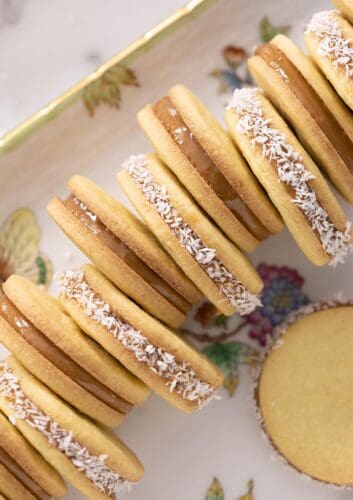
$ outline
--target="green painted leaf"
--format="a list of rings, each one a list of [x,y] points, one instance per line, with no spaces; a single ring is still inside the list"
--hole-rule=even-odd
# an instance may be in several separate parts
[[[225,326],[226,328],[229,317],[225,315],[221,314],[215,317],[214,322],[215,326],[219,327],[224,326]]]
[[[212,483],[211,485],[207,491],[205,498],[205,500],[224,500],[225,498],[223,489],[218,479],[214,478]]]
[[[267,43],[270,42],[273,37],[280,33],[287,35],[290,29],[290,25],[277,25],[277,26],[272,24],[267,16],[265,16],[261,21],[259,27],[259,29],[260,37],[263,43]]]
[[[217,344],[212,344],[203,349],[204,354],[220,368],[225,377],[223,385],[230,397],[235,393],[238,385],[239,377],[239,366],[242,364],[251,364],[256,361],[258,355],[257,351],[247,344],[242,342],[227,342],[229,343]]]

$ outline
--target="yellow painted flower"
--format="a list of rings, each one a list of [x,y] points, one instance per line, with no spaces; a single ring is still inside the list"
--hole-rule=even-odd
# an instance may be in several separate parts
[[[46,286],[50,283],[52,276],[52,266],[50,260],[39,252],[39,244],[41,235],[39,226],[33,213],[28,209],[22,208],[13,212],[6,220],[0,230],[0,283],[4,281],[12,274],[19,274],[24,276],[39,285]]]
[[[247,493],[246,494],[239,497],[238,500],[254,500],[253,492],[254,486],[254,482],[255,481],[252,480],[248,481],[247,489]]]

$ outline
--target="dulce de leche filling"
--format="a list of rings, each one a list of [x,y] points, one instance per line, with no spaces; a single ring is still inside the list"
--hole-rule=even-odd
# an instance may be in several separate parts
[[[245,227],[245,228],[259,240],[265,240],[269,235],[267,230],[256,216],[244,202],[195,138],[190,130],[186,125],[170,97],[164,97],[154,105],[153,110],[155,114],[164,127],[172,137],[182,152],[193,165],[201,176],[235,216]]]
[[[118,395],[113,392],[96,379],[62,351],[32,324],[3,293],[0,293],[0,314],[14,330],[18,333],[33,347],[48,360],[66,375],[91,394],[111,408],[125,414],[129,412],[133,405]]]
[[[255,50],[255,54],[259,56],[282,77],[282,79],[306,109],[321,129],[333,146],[349,170],[353,175],[353,144],[348,135],[320,97],[314,89],[302,74],[290,60],[278,47],[273,44],[265,44],[258,46]]]
[[[161,295],[178,309],[185,314],[191,309],[192,305],[180,295],[148,266],[124,243],[103,224],[96,215],[90,212],[74,195],[70,195],[64,202],[64,204],[91,232],[105,244],[121,259],[140,276]]]
[[[0,462],[22,485],[36,498],[40,500],[47,500],[51,497],[29,476],[15,460],[0,446]]]

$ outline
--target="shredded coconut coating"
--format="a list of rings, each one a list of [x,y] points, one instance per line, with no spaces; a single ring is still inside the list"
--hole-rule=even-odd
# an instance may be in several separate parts
[[[346,77],[351,78],[353,77],[353,48],[351,45],[351,40],[345,38],[342,31],[338,20],[336,17],[339,11],[331,10],[329,11],[322,11],[314,14],[306,30],[306,34],[313,34],[318,38],[319,42],[317,51],[320,56],[328,57],[336,68],[341,67],[345,72]]]
[[[220,261],[217,257],[215,249],[207,247],[188,224],[182,218],[170,202],[166,186],[158,184],[155,180],[153,175],[149,172],[145,155],[140,154],[131,157],[123,163],[123,166],[128,172],[138,188],[154,208],[158,212],[162,219],[169,227],[177,238],[179,242],[198,263],[216,285],[222,294],[237,311],[240,315],[244,315],[248,314],[261,304],[259,297],[248,290]]]
[[[194,402],[197,408],[204,406],[214,395],[215,387],[199,379],[189,364],[184,362],[178,362],[175,357],[164,349],[154,345],[138,330],[118,318],[112,310],[110,305],[101,298],[88,284],[85,279],[83,271],[68,271],[58,277],[61,294],[78,303],[86,315],[107,329],[107,331],[127,349],[133,353],[138,361],[147,365],[154,374],[163,379],[171,392],[175,391],[182,399]]]
[[[314,175],[305,168],[303,158],[286,140],[285,134],[272,126],[270,120],[264,116],[262,105],[258,95],[261,91],[257,89],[236,89],[227,108],[235,111],[239,116],[237,131],[249,137],[252,147],[259,146],[262,150],[262,156],[276,167],[279,180],[294,190],[295,196],[292,200],[306,217],[312,229],[317,235],[325,252],[331,257],[330,264],[334,266],[339,262],[343,262],[346,255],[352,250],[351,237],[351,223],[347,222],[345,232],[337,231],[327,212],[318,202],[315,191],[311,188],[308,181],[315,179]]]
[[[273,340],[262,354],[254,374],[254,381],[252,403],[256,416],[261,426],[261,433],[264,440],[268,443],[272,450],[274,459],[279,461],[286,469],[293,470],[298,474],[300,478],[307,480],[321,486],[330,487],[335,490],[352,490],[353,486],[349,485],[341,485],[333,483],[329,483],[318,479],[311,476],[298,469],[285,458],[267,433],[265,428],[265,424],[259,404],[257,394],[261,375],[264,363],[267,357],[272,350],[277,348],[283,344],[282,337],[291,325],[306,316],[319,311],[323,311],[334,307],[343,306],[353,306],[353,299],[347,299],[341,296],[341,294],[337,294],[335,297],[317,302],[308,304],[303,306],[297,310],[291,312],[284,321],[273,330]]]
[[[67,431],[35,405],[26,395],[21,387],[20,381],[5,361],[0,364],[0,393],[2,397],[6,399],[10,406],[15,411],[15,415],[9,419],[11,423],[15,425],[17,419],[21,419],[38,431],[47,438],[49,444],[55,447],[67,456],[74,466],[88,478],[93,484],[96,489],[112,497],[125,490],[129,490],[131,486],[130,482],[120,476],[109,467],[105,462],[107,455],[96,456],[89,453],[88,449],[75,440],[71,431]]]

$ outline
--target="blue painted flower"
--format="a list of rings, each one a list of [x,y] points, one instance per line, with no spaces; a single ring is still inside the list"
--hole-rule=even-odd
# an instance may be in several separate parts
[[[276,326],[282,323],[289,313],[308,303],[309,300],[307,296],[301,289],[305,280],[297,271],[286,266],[280,267],[264,264],[260,264],[257,269],[264,282],[264,288],[262,294],[262,302],[263,306],[258,308],[246,317],[247,322],[251,324],[251,328],[249,332],[249,336],[257,341],[261,346],[265,346],[268,338]]]
[[[248,58],[248,54],[244,48],[233,45],[228,45],[222,50],[222,54],[227,67],[223,69],[216,69],[210,73],[212,76],[218,79],[220,83],[219,88],[220,93],[232,92],[235,88],[240,88],[244,86],[251,85],[252,81],[246,66],[246,62]]]

